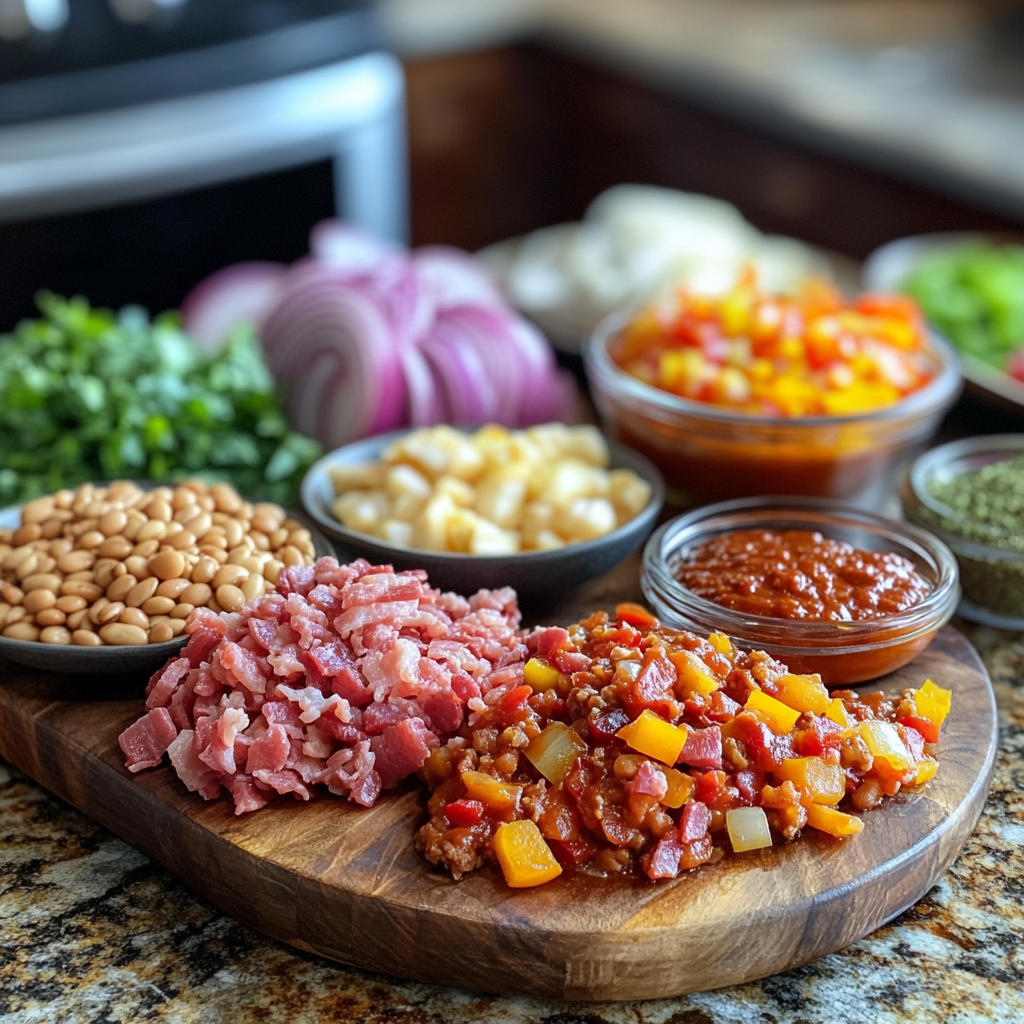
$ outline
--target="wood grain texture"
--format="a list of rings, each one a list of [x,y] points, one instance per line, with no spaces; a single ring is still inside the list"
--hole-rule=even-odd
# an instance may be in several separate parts
[[[996,749],[996,711],[985,669],[967,640],[948,626],[919,659],[882,683],[886,689],[919,684],[929,675],[953,691],[953,709],[940,746],[941,772],[927,787],[865,816],[865,832],[851,840],[837,841],[809,829],[798,843],[742,855],[659,884],[563,877],[536,890],[508,890],[494,867],[455,883],[420,859],[413,849],[413,831],[425,812],[425,795],[413,782],[366,811],[331,798],[303,804],[283,799],[253,815],[235,818],[226,799],[207,803],[183,789],[169,766],[132,775],[124,767],[115,738],[142,710],[141,698],[125,693],[123,681],[81,683],[0,662],[0,755],[156,860],[237,919],[293,946],[363,968],[460,988],[578,1000],[654,998],[738,983],[785,970],[841,948],[881,925],[920,898],[948,868],[972,830],[984,803]],[[614,575],[590,587],[556,618],[565,622],[623,596]]]

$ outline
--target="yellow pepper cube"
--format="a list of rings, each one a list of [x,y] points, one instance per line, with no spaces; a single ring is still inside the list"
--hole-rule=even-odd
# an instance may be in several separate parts
[[[830,702],[828,691],[817,675],[803,675],[787,674],[775,682],[778,688],[777,698],[786,705],[800,712],[810,712],[816,715],[825,714]]]
[[[687,730],[685,726],[675,726],[661,718],[646,708],[637,719],[623,727],[615,734],[628,745],[638,752],[654,758],[669,766],[675,764],[686,742]]]
[[[914,764],[912,757],[899,735],[895,726],[889,722],[870,720],[859,723],[854,730],[862,737],[874,759],[883,762],[891,773],[900,774],[911,768]]]
[[[668,789],[661,801],[662,805],[671,809],[676,809],[684,806],[694,791],[696,784],[692,777],[673,768],[662,767],[661,770],[665,775],[668,785]]]
[[[764,720],[774,732],[780,735],[785,735],[791,732],[801,713],[760,690],[753,690],[749,696],[744,706],[748,710],[752,711]]]
[[[815,803],[827,805],[835,805],[841,801],[846,791],[846,784],[845,774],[839,765],[826,762],[821,757],[812,756],[808,757],[784,759],[775,774],[784,781],[792,781],[807,799]]]
[[[916,786],[921,785],[935,777],[937,773],[939,765],[938,761],[932,758],[928,757],[917,764],[915,777],[912,784]]]
[[[829,703],[824,713],[826,717],[842,727],[846,728],[852,725],[852,720],[840,698],[833,698]]]
[[[684,689],[705,696],[720,688],[720,683],[711,673],[707,666],[697,655],[690,651],[673,651],[668,653],[668,657],[676,669],[677,673],[677,683]]]
[[[540,692],[555,688],[558,684],[560,676],[559,670],[544,660],[535,657],[529,659],[524,667],[524,681],[536,692]]]
[[[460,777],[470,798],[479,800],[491,809],[501,812],[513,811],[517,809],[522,786],[502,782],[483,772],[470,770],[461,773]]]
[[[806,808],[807,814],[807,824],[819,830],[836,837],[843,837],[857,834],[863,831],[864,825],[862,820],[854,816],[820,804],[812,804]]]
[[[509,887],[518,888],[532,887],[547,882],[561,874],[562,870],[543,837],[538,827],[532,820],[523,819],[501,824],[495,833],[493,841],[494,850]]]
[[[949,713],[951,702],[951,692],[936,685],[932,680],[928,679],[919,689],[915,696],[915,704],[919,715],[937,725],[941,725]]]
[[[726,635],[719,633],[713,633],[709,635],[709,641],[716,652],[722,655],[728,655],[732,652],[733,648],[732,642]]]

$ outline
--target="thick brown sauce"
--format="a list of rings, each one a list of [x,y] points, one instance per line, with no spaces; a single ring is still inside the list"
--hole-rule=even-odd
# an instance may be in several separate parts
[[[720,535],[698,546],[677,569],[677,578],[689,590],[700,597],[737,612],[780,618],[819,621],[852,621],[878,619],[902,612],[921,602],[932,589],[910,560],[893,552],[873,552],[856,549],[850,544],[825,538],[820,533],[809,531],[740,530]]]

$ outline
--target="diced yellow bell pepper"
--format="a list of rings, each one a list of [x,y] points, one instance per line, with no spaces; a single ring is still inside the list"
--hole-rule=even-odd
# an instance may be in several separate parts
[[[587,751],[586,742],[572,729],[560,722],[550,722],[530,743],[525,749],[525,756],[549,782],[556,785],[568,775],[577,757],[585,755]]]
[[[542,884],[558,876],[563,871],[543,837],[537,825],[528,818],[501,824],[496,831],[493,840],[494,850],[509,887],[517,888],[530,887]]]
[[[825,716],[837,724],[845,728],[849,727],[852,723],[852,719],[848,713],[845,706],[840,698],[833,698],[829,703],[825,711]]]
[[[696,783],[692,777],[673,768],[663,767],[660,769],[665,775],[668,785],[668,789],[661,801],[662,805],[671,809],[676,809],[685,805],[694,791]]]
[[[846,791],[845,774],[838,764],[829,763],[816,756],[784,759],[775,774],[784,781],[790,781],[811,801],[818,804],[835,805],[841,801]]]
[[[460,777],[470,798],[479,800],[491,809],[503,812],[517,809],[522,786],[503,782],[483,772],[470,770],[461,773]]]
[[[709,641],[716,652],[723,655],[727,655],[731,653],[733,649],[732,641],[726,635],[719,633],[711,633],[709,636]]]
[[[750,694],[744,706],[748,710],[753,712],[766,721],[770,728],[779,735],[785,735],[791,732],[801,713],[760,690],[754,690]]]
[[[669,766],[675,764],[686,742],[687,730],[685,726],[675,726],[661,718],[646,708],[637,719],[618,730],[616,735],[638,752],[654,758]]]
[[[940,727],[950,711],[952,692],[936,685],[932,680],[928,678],[915,695],[914,701],[919,715]]]
[[[807,814],[807,824],[828,834],[838,837],[843,837],[857,834],[863,831],[864,825],[862,820],[854,816],[820,804],[812,804],[806,808]]]
[[[777,698],[789,707],[800,712],[810,712],[817,715],[825,713],[829,704],[828,691],[817,675],[802,675],[786,674],[776,681],[778,689]]]
[[[720,688],[720,683],[711,673],[707,666],[697,655],[690,651],[672,651],[667,653],[669,659],[676,668],[678,682],[681,687],[692,692],[705,696]]]
[[[530,685],[535,692],[540,692],[555,688],[558,684],[560,675],[559,669],[543,660],[535,657],[529,659],[524,667],[524,680],[526,684]]]
[[[916,786],[921,785],[935,777],[939,766],[939,762],[932,758],[928,757],[918,763],[916,767],[916,774],[912,784]]]

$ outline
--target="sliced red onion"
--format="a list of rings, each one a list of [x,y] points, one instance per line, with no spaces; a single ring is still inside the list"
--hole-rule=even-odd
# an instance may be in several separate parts
[[[184,328],[200,347],[212,351],[218,349],[226,340],[232,329],[240,324],[249,323],[258,328],[278,300],[287,271],[283,265],[269,262],[251,261],[228,266],[204,278],[187,295],[181,305]]]
[[[434,245],[421,247],[413,252],[412,258],[421,280],[432,290],[437,307],[441,310],[456,306],[467,305],[507,308],[507,303],[500,288],[476,259],[463,251],[450,246]]]
[[[443,422],[445,417],[441,401],[431,368],[418,348],[406,347],[399,352],[407,391],[407,404],[405,425],[416,427],[432,426]]]
[[[381,261],[394,257],[405,257],[397,247],[340,220],[329,219],[320,222],[313,227],[310,236],[310,249],[313,256],[324,264],[353,275],[373,272]]]
[[[435,379],[453,416],[453,422],[462,425],[478,425],[493,421],[497,413],[498,403],[495,384],[488,375],[483,362],[474,347],[459,334],[445,330],[445,325],[438,323],[432,332],[421,344],[420,349],[432,369]]]

